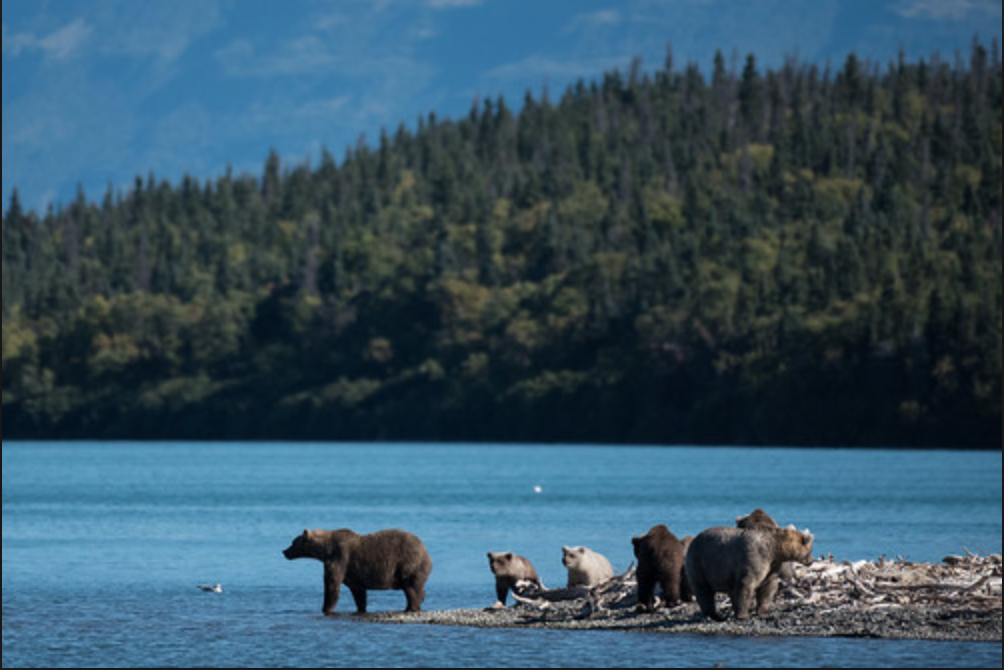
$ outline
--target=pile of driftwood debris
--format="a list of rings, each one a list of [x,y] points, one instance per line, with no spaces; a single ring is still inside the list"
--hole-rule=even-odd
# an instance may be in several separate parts
[[[833,607],[851,605],[862,608],[878,608],[890,606],[936,606],[942,608],[976,610],[1001,609],[1002,573],[1001,555],[983,556],[970,555],[948,557],[940,564],[918,564],[903,560],[889,561],[882,559],[876,562],[838,563],[832,560],[820,561],[809,567],[796,567],[796,581],[785,586],[779,596],[779,603]]]
[[[782,585],[774,606],[780,611],[809,607],[820,610],[848,608],[875,609],[894,607],[935,607],[941,610],[979,612],[1000,611],[1002,606],[1002,568],[1000,555],[982,556],[968,555],[947,557],[941,564],[918,564],[903,560],[867,562],[836,562],[832,557],[820,560],[809,567],[795,565],[795,580]],[[628,610],[638,605],[636,571],[632,568],[622,575],[594,588],[541,590],[528,583],[519,584],[514,598],[523,607],[539,613],[544,620],[591,619]]]
[[[628,609],[638,606],[638,587],[636,571],[633,565],[624,575],[617,576],[603,584],[592,588],[575,588],[544,590],[529,582],[518,582],[512,597],[522,606],[561,618],[572,616],[576,618],[587,618],[599,615],[603,612]]]

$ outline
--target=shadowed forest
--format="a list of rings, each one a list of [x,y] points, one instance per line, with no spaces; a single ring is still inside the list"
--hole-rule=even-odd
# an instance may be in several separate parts
[[[1001,237],[1002,77],[997,42],[962,56],[876,64],[854,58],[828,69],[791,60],[775,70],[760,68],[753,56],[734,63],[719,55],[710,75],[671,60],[652,73],[640,66],[518,101],[480,99],[463,119],[428,117],[350,148],[340,160],[326,151],[310,164],[288,164],[272,152],[261,173],[167,183],[150,176],[92,202],[86,194],[42,214],[24,210],[15,191],[2,221],[2,403],[9,439],[250,439],[935,446],[997,449],[1002,444]]]

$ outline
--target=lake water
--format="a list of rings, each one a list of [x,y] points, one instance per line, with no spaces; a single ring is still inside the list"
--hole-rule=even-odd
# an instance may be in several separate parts
[[[2,445],[2,667],[118,666],[123,667],[204,666],[640,667],[736,665],[751,666],[1001,666],[1001,645],[804,639],[774,640],[664,636],[643,633],[482,630],[371,624],[345,617],[322,618],[321,564],[285,561],[280,553],[303,528],[350,528],[363,533],[397,526],[423,538],[435,562],[425,609],[479,608],[495,600],[485,552],[514,550],[533,560],[546,585],[562,585],[561,545],[586,545],[608,556],[619,571],[632,562],[631,537],[663,522],[681,536],[726,523],[758,506],[817,535],[816,553],[854,560],[886,556],[933,562],[965,548],[994,553],[1002,551],[1002,453],[398,445],[176,444],[6,444]],[[404,609],[402,593],[371,593],[370,611]],[[222,595],[200,593],[195,586],[221,582]],[[347,616],[354,608],[346,591],[338,610]]]

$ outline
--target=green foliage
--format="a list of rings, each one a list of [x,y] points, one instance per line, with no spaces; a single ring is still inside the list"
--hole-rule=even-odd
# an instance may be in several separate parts
[[[285,165],[273,150],[260,177],[227,175],[203,184],[188,177],[178,186],[138,179],[131,191],[91,203],[81,193],[70,206],[39,214],[24,211],[15,191],[3,221],[3,403],[10,438],[215,438],[497,440],[929,445],[995,448],[1001,441],[1001,65],[977,45],[970,69],[934,61],[881,68],[852,56],[834,77],[795,62],[764,72],[751,55],[736,75],[719,53],[709,82],[697,70],[615,73],[571,87],[557,102],[528,97],[517,114],[502,99],[487,101],[461,120],[422,119],[416,132],[382,133],[377,147],[358,144],[338,164],[326,150],[318,167]]]

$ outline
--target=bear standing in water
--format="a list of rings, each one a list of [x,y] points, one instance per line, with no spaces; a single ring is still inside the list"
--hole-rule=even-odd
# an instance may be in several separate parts
[[[291,546],[282,553],[288,561],[307,557],[324,563],[324,614],[331,615],[338,604],[342,583],[349,588],[354,598],[358,615],[367,613],[367,590],[402,590],[407,597],[407,613],[420,612],[425,598],[425,585],[432,570],[432,561],[423,543],[415,536],[400,530],[388,530],[365,536],[361,536],[349,530],[327,531],[306,531],[293,541]]]
[[[711,529],[702,533],[692,542],[686,558],[686,573],[693,591],[704,615],[716,621],[725,620],[716,610],[715,593],[729,594],[737,620],[747,620],[755,606],[758,613],[763,614],[768,611],[776,586],[776,576],[783,563],[798,562],[807,566],[812,564],[814,539],[810,533],[787,529],[768,529],[746,530],[725,527]]]

